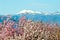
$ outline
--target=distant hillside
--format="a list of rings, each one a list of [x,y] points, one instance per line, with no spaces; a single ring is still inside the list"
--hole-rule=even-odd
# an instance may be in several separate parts
[[[56,23],[60,24],[60,14],[52,15],[54,14],[50,15],[38,14],[39,13],[34,14],[28,13],[25,14],[21,13],[22,14],[12,15],[10,19],[11,20],[17,22],[19,21],[17,20],[23,16],[25,16],[27,20],[28,19],[35,21],[41,21],[45,23]],[[1,15],[0,18],[0,22],[2,22],[8,18],[9,17],[5,16]]]

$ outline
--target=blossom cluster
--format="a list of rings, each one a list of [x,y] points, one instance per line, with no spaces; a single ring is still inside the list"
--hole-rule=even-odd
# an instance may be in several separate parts
[[[11,20],[8,20],[12,18],[10,17],[8,17],[7,20],[4,20],[3,23],[0,23],[0,40],[60,40],[60,26],[56,24],[53,24],[43,23],[39,21],[26,20],[25,16],[22,17],[18,19],[19,20],[17,23]],[[17,19],[14,18],[16,21]]]

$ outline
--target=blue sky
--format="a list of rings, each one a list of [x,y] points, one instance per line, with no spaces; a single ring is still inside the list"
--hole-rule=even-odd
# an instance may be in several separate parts
[[[43,11],[47,12],[51,12],[60,11],[60,0],[0,0],[0,14],[15,14],[20,11],[24,9],[35,10],[36,11],[40,11],[45,12]]]

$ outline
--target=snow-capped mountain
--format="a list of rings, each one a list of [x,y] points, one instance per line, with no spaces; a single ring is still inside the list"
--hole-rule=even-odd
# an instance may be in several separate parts
[[[25,9],[21,11],[16,14],[37,14],[48,15],[53,15],[60,14],[60,12],[43,12],[39,11],[27,10],[25,10]]]
[[[24,14],[28,13],[33,14],[39,13],[40,14],[42,12],[30,10],[24,10],[26,9],[23,10],[17,13],[20,14],[18,13],[22,14],[20,13]]]
[[[20,16],[25,16],[27,19],[31,19],[35,21],[39,20],[40,21],[51,23],[59,23],[60,25],[60,12],[43,12],[30,10],[23,10],[18,13]]]
[[[18,22],[18,19],[22,17],[23,16],[25,16],[27,20],[28,19],[36,21],[38,20],[43,22],[46,23],[46,22],[51,23],[56,23],[60,24],[60,12],[52,12],[50,13],[46,12],[42,12],[29,10],[23,10],[19,12],[15,15],[12,15],[11,21],[12,20]],[[3,19],[5,19],[6,16],[5,15]],[[2,21],[1,17],[0,20],[1,21]]]

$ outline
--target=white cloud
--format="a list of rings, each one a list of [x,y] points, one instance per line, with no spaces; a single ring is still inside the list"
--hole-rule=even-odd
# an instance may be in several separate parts
[[[40,8],[50,8],[51,6],[51,4],[43,3],[38,2],[34,2],[28,5],[31,6],[32,6]]]

